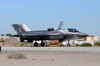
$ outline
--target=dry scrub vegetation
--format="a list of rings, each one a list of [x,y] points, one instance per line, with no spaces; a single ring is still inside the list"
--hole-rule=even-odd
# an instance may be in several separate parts
[[[20,53],[12,53],[8,55],[8,59],[26,59],[26,56],[24,54]]]

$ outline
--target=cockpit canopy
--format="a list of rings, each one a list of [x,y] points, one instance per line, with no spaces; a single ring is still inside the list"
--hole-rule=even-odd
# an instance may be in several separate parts
[[[68,31],[71,32],[79,32],[79,31],[73,28],[69,28]]]

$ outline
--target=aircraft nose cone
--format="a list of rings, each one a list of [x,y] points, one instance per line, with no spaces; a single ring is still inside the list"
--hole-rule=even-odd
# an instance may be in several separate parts
[[[90,35],[85,35],[82,37],[86,37]]]
[[[85,37],[90,36],[88,34],[84,34]]]
[[[80,35],[79,38],[81,38],[89,36],[90,35],[84,34],[82,35]]]

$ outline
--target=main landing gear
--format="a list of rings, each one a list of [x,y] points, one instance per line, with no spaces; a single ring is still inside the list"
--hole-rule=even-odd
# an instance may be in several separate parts
[[[38,47],[38,43],[36,41],[34,44],[34,47]]]
[[[35,41],[34,46],[34,47],[38,47],[39,44]],[[41,41],[41,46],[44,47],[45,46],[45,42]]]
[[[42,41],[41,44],[42,48],[43,47],[45,46],[45,42]]]

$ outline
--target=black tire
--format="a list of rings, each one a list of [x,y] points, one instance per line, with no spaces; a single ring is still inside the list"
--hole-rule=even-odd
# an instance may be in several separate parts
[[[34,43],[34,47],[38,47],[38,43]]]
[[[68,44],[67,43],[67,47],[70,47],[72,45]]]
[[[43,43],[42,41],[41,46],[44,47],[45,45],[44,41]]]

